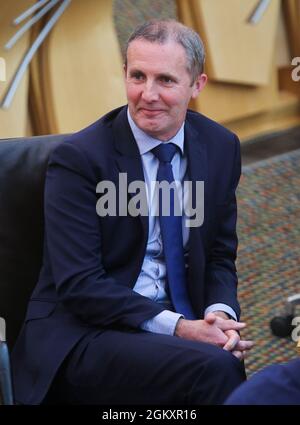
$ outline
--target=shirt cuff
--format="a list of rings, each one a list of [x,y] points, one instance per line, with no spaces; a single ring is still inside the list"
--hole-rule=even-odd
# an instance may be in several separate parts
[[[210,312],[218,311],[222,311],[230,315],[233,319],[237,321],[237,316],[234,310],[229,306],[225,304],[221,303],[216,303],[211,305],[205,309],[204,316],[205,316]]]
[[[174,335],[176,326],[179,319],[185,317],[178,313],[172,312],[168,310],[165,310],[160,313],[152,318],[143,322],[140,326],[143,330],[148,331],[153,333],[157,333],[169,335]]]

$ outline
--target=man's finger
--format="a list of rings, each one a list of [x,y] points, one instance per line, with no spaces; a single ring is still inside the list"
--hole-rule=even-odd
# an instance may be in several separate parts
[[[242,322],[237,322],[231,319],[227,319],[229,320],[220,320],[217,324],[217,325],[220,329],[224,331],[229,330],[240,330],[245,328],[246,327],[246,323]]]
[[[241,351],[236,350],[232,351],[232,354],[240,360],[243,360],[244,358],[244,353]]]
[[[234,331],[233,330],[232,334],[229,334],[230,331],[228,331],[228,334],[226,333],[229,337],[228,341],[226,343],[223,348],[228,351],[232,351],[237,345],[240,339],[239,334]]]
[[[205,319],[204,319],[208,324],[212,324],[215,323],[215,322],[217,318],[217,316],[213,313],[208,313],[205,317]]]
[[[237,345],[236,347],[237,349],[242,351],[249,350],[254,346],[254,342],[249,340],[240,340]]]

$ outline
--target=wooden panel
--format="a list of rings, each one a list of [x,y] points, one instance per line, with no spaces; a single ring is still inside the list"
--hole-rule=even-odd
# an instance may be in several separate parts
[[[279,86],[281,90],[284,90],[294,94],[300,98],[300,81],[294,81],[292,77],[292,73],[294,69],[298,70],[296,68],[289,65],[285,67],[281,67],[279,70]],[[299,71],[295,73],[299,76],[300,79],[300,66],[299,66],[298,67]],[[299,60],[299,64],[300,65],[300,61]]]
[[[284,18],[283,12],[281,9],[281,13],[279,15],[278,30],[277,28],[276,40],[275,42],[276,48],[275,52],[276,56],[276,66],[279,67],[290,65],[291,61],[290,51],[289,46],[286,26]]]
[[[45,94],[43,88],[45,83],[44,82],[43,70],[41,65],[43,61],[41,60],[46,49],[42,45],[33,58],[30,65],[30,74],[29,89],[30,93],[29,100],[29,110],[33,134],[38,135],[45,135],[51,133],[51,128],[47,111],[47,105],[50,100],[45,98]],[[37,22],[31,30],[31,40],[34,41],[46,23],[47,17]],[[43,42],[47,44],[47,41]]]
[[[279,0],[272,0],[259,22],[251,25],[247,20],[257,5],[259,0],[213,0],[191,0],[190,3],[197,28],[201,29],[201,33],[205,41],[207,52],[207,62],[210,78],[219,81],[258,85],[267,85],[270,80],[274,50],[279,8]]]
[[[1,10],[0,17],[0,56],[4,58],[6,62],[6,82],[0,82],[0,102],[2,102],[11,80],[30,43],[30,34],[26,33],[16,44],[11,50],[6,51],[3,47],[8,40],[13,36],[16,31],[16,27],[12,25],[12,20],[33,3],[33,0],[14,0],[8,1],[2,0],[0,3]],[[17,137],[21,137],[26,135],[26,131],[28,119],[27,103],[28,101],[28,80],[29,72],[26,73],[19,86],[9,110],[0,109],[0,138]]]
[[[254,87],[235,84],[219,83],[211,81],[210,70],[208,66],[206,67],[209,78],[209,82],[205,88],[200,94],[196,101],[192,102],[190,106],[194,109],[205,114],[218,121],[225,122],[245,117],[265,111],[271,108],[276,101],[278,96],[277,85],[277,74],[274,64],[271,76],[271,80],[269,84],[263,87]],[[179,18],[182,22],[196,30],[204,40],[203,28],[196,23],[191,0],[178,0],[177,3]]]
[[[226,122],[226,127],[239,135],[241,141],[247,140],[262,134],[279,131],[296,126],[300,126],[300,104],[297,97],[287,92],[281,92],[277,101],[272,107],[272,109],[263,113],[253,115],[234,121]]]
[[[291,57],[300,56],[300,0],[284,0],[282,3],[283,10],[284,12],[287,30],[287,33],[289,41],[290,51]]]
[[[209,82],[203,91],[199,95],[194,104],[196,109],[218,121],[220,121],[224,123],[231,120],[241,118],[262,112],[272,108],[277,99],[278,95],[277,86],[277,73],[274,68],[271,84],[263,88],[246,87],[233,84],[219,83]]]
[[[126,103],[121,56],[112,20],[112,0],[103,1],[95,0],[74,0],[62,16],[50,35],[49,39],[42,48],[42,65],[44,82],[43,87],[47,101],[47,114],[52,132],[66,133],[76,131],[96,120],[102,115],[112,109]]]

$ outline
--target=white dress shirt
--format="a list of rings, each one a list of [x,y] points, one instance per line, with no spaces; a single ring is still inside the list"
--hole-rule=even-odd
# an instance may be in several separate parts
[[[167,309],[152,318],[142,323],[141,328],[151,332],[173,335],[178,321],[183,315],[175,312],[167,291],[167,277],[166,266],[163,255],[163,251],[162,240],[160,231],[159,218],[155,213],[157,206],[154,201],[154,182],[156,181],[159,161],[151,151],[155,147],[162,143],[172,143],[178,146],[179,150],[175,154],[171,162],[175,181],[179,181],[183,185],[186,176],[187,168],[187,159],[184,153],[184,123],[175,136],[167,142],[163,142],[150,136],[137,127],[130,115],[129,110],[127,110],[128,120],[135,139],[137,143],[141,156],[146,188],[148,207],[148,214],[149,226],[148,239],[145,256],[140,274],[134,286],[133,290],[159,303],[163,304]],[[222,303],[218,303],[209,306],[205,311],[205,315],[209,312],[220,310],[225,312],[237,320],[236,314],[230,306]],[[188,252],[189,227],[185,225],[186,217],[183,210],[182,228],[184,251]]]

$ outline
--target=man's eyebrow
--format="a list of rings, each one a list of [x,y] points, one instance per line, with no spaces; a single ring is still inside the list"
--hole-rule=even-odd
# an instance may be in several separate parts
[[[141,70],[137,69],[130,69],[129,74],[131,75],[138,74],[136,73],[140,74],[144,75],[144,74]]]
[[[159,79],[164,78],[172,80],[176,82],[178,82],[178,78],[177,78],[173,75],[171,73],[167,73],[167,72],[165,73],[160,73],[155,77]],[[132,76],[137,74],[144,75],[146,74],[138,68],[133,68],[129,70],[129,75]]]

